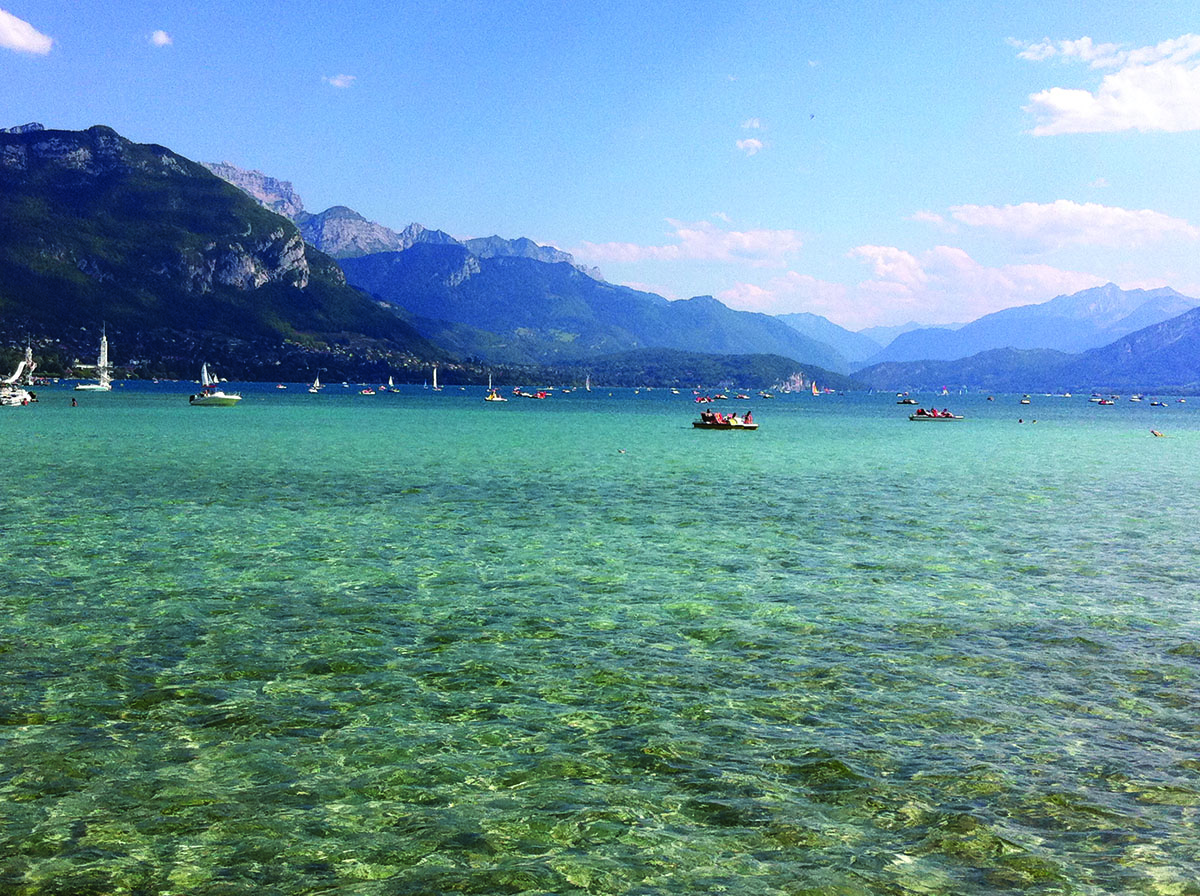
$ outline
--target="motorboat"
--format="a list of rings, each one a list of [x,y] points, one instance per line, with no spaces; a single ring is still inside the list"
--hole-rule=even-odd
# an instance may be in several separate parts
[[[195,406],[233,406],[242,400],[242,395],[235,393],[227,393],[220,388],[218,380],[210,375],[206,363],[201,368],[201,383],[202,389],[200,393],[189,396],[189,404]]]
[[[485,396],[485,401],[501,402],[505,402],[508,400],[499,394],[499,392],[495,389],[491,389]]]

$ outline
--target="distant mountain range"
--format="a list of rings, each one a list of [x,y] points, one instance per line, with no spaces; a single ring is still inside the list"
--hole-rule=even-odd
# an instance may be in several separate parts
[[[924,328],[902,333],[885,348],[867,360],[870,365],[890,361],[944,360],[963,358],[997,348],[1036,349],[1043,348],[1075,353],[1109,344],[1128,334],[1179,315],[1199,305],[1200,301],[1184,296],[1170,288],[1151,290],[1121,290],[1112,283],[1068,296],[1060,296],[1046,303],[1009,308],[987,315],[956,329]]]
[[[836,352],[767,315],[733,311],[709,296],[671,303],[662,297],[593,279],[567,262],[548,263],[513,255],[476,256],[467,245],[418,244],[405,251],[341,259],[348,282],[414,315],[414,324],[422,334],[465,355],[496,362],[553,364],[637,349],[660,348],[723,354],[779,354],[806,365],[843,371],[848,365]]]
[[[416,373],[435,361],[476,381],[497,365],[522,366],[532,379],[593,369],[678,382],[701,375],[763,379],[791,366],[790,374],[850,389],[856,382],[882,389],[964,386],[991,390],[1122,389],[1186,391],[1200,386],[1200,302],[1169,289],[1127,291],[1108,286],[1000,312],[955,328],[898,328],[899,336],[880,329],[854,334],[814,314],[771,316],[730,309],[708,295],[677,302],[607,282],[563,251],[522,238],[458,239],[415,223],[397,232],[340,205],[312,215],[288,182],[227,165],[202,166],[159,146],[134,144],[104,126],[72,133],[27,125],[0,133],[0,353],[28,340],[37,344],[43,371],[94,354],[99,328],[106,327],[114,360],[148,374],[192,376],[201,359],[219,365],[225,376],[255,379],[306,378],[321,369],[327,378]]]

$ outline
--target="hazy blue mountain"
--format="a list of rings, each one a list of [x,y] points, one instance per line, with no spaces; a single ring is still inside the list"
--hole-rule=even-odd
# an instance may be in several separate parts
[[[34,130],[0,134],[0,327],[5,333],[60,341],[75,352],[84,331],[82,351],[92,355],[100,326],[106,326],[115,364],[137,357],[195,377],[201,359],[221,364],[224,375],[235,377],[262,363],[306,366],[303,355],[322,355],[328,368],[347,366],[332,356],[349,349],[399,355],[415,352],[435,357],[440,353],[398,317],[348,286],[334,260],[305,244],[293,222],[269,211],[199,165],[160,146],[134,144],[105,126],[81,131]]]
[[[777,318],[808,337],[831,346],[852,364],[863,361],[877,354],[882,348],[884,344],[866,335],[848,330],[830,321],[825,317],[810,313],[776,314]]]
[[[659,296],[596,280],[566,262],[548,263],[514,255],[477,256],[465,246],[416,245],[404,251],[345,259],[341,262],[350,283],[425,320],[417,324],[423,333],[450,340],[459,351],[488,360],[551,363],[649,347],[727,354],[774,353],[836,371],[848,370],[848,362],[829,346],[806,337],[771,316],[731,310],[710,296],[672,303]]]
[[[1015,307],[990,314],[954,330],[926,328],[902,334],[868,361],[873,364],[885,361],[944,360],[967,357],[994,348],[1045,348],[1074,353],[1101,346],[1146,326],[1172,318],[1200,304],[1200,300],[1187,297],[1169,288],[1150,290],[1122,290],[1112,283],[1039,304]]]
[[[860,335],[864,336],[884,347],[888,345],[901,334],[915,330],[921,329],[925,326],[914,321],[911,321],[905,324],[892,326],[879,326],[871,327],[858,331]],[[943,329],[957,329],[963,324],[947,324],[942,326]]]
[[[928,390],[948,386],[994,391],[1122,391],[1200,393],[1200,307],[1126,335],[1108,345],[1074,354],[1045,349],[998,349],[951,361],[886,362],[858,371],[854,376],[872,388]]]

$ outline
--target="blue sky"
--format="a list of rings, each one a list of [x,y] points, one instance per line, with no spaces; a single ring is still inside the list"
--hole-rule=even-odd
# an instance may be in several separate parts
[[[311,212],[340,203],[397,230],[414,221],[458,236],[523,236],[570,251],[612,280],[677,298],[710,293],[732,307],[776,313],[810,310],[846,327],[967,321],[1007,306],[1034,303],[1111,281],[1127,288],[1167,286],[1200,297],[1200,39],[1194,3],[924,2],[542,2],[231,2],[182,0],[0,0],[0,127],[35,121],[64,130],[105,123],[136,142],[159,143],[198,161],[227,161],[292,182]]]

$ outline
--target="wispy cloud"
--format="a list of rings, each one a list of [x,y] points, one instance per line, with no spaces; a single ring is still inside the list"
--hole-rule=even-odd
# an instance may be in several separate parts
[[[336,88],[343,89],[351,87],[356,79],[355,75],[339,74],[334,76],[328,76],[323,78],[324,82]]]
[[[152,45],[159,47],[169,46],[174,43],[171,37],[165,30],[155,30],[150,36],[149,40]]]
[[[756,267],[783,267],[803,246],[799,231],[758,229],[742,231],[722,228],[711,222],[686,223],[668,220],[673,229],[673,243],[649,246],[630,243],[585,243],[571,251],[576,257],[594,264],[653,261],[705,261],[746,264]]]
[[[20,52],[41,55],[49,54],[53,44],[53,39],[37,31],[30,23],[18,18],[5,10],[0,8],[0,47]]]
[[[1200,241],[1200,230],[1185,220],[1147,209],[1136,210],[1063,200],[1050,203],[1026,203],[1004,206],[961,205],[949,209],[953,219],[967,226],[989,230],[1008,238],[1017,248],[1027,252],[1044,252],[1071,246],[1089,246],[1110,247],[1138,245],[1173,237]]]
[[[761,140],[754,138],[749,138],[736,141],[737,148],[748,156],[752,156],[763,150],[765,145]]]
[[[1107,282],[1102,278],[1086,273],[1064,270],[1045,265],[1009,265],[991,268],[979,263],[961,249],[943,245],[917,255],[892,246],[866,245],[853,249],[849,256],[866,264],[872,276],[853,285],[830,282],[790,270],[762,284],[742,283],[716,296],[732,308],[775,314],[803,311],[822,315],[848,328],[898,324],[913,320],[928,324],[961,322],[1012,306],[1046,301],[1057,295],[1068,294]]]
[[[1019,44],[1019,57],[1036,63],[1050,60],[1081,61],[1093,69],[1110,69],[1094,92],[1086,89],[1054,87],[1032,95],[1026,110],[1037,119],[1031,133],[1038,136],[1122,131],[1126,130],[1178,132],[1200,130],[1200,35],[1188,34],[1152,46],[1129,49],[1113,44],[1095,43],[1089,38],[1057,42],[1046,40],[1031,44]]]
[[[742,128],[749,130],[758,130],[762,128],[762,122],[758,117],[748,119],[742,123]]]

